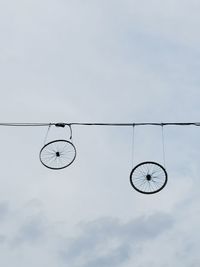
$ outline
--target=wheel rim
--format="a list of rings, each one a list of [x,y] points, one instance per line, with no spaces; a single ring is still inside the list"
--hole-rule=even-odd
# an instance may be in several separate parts
[[[39,155],[41,163],[46,167],[55,170],[57,170],[65,168],[72,164],[76,157],[76,149],[74,145],[70,142],[66,140],[56,140],[48,143],[42,148]]]
[[[167,182],[168,176],[166,171],[164,167],[161,165],[155,162],[143,162],[134,167],[135,168],[131,171],[130,178],[130,182],[133,188],[137,191],[144,194],[153,194],[158,192],[162,190],[165,186]]]

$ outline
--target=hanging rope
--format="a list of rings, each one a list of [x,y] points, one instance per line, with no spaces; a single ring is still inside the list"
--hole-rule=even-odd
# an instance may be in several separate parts
[[[72,131],[72,127],[70,123],[68,126],[69,126],[70,132],[70,139],[73,143],[72,135],[73,135]]]
[[[161,126],[162,132],[162,148],[163,152],[162,150],[163,154],[163,159],[164,167],[167,167],[164,165],[166,165],[165,150],[165,145],[164,130],[164,125]]]
[[[51,124],[49,124],[48,127],[45,137],[44,142],[44,146],[46,144],[47,138],[50,130]]]
[[[135,167],[134,166],[134,159],[135,145],[135,126],[133,123],[132,128],[132,151],[131,155],[132,153],[131,158],[131,168]]]

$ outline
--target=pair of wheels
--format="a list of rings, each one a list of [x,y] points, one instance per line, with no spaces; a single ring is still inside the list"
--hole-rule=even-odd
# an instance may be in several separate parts
[[[133,188],[137,191],[144,194],[151,194],[156,193],[162,190],[165,186],[167,182],[168,176],[165,168],[161,165],[155,162],[147,161],[149,162],[143,162],[134,167],[130,175],[130,182]],[[46,167],[50,169],[57,170],[62,169],[67,167],[73,163],[76,157],[76,149],[74,145],[70,141],[64,140],[56,140],[48,143],[41,149],[40,154],[40,160],[42,164]]]

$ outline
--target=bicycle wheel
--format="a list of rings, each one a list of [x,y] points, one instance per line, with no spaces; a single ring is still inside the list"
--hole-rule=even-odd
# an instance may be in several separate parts
[[[48,143],[42,148],[39,155],[41,163],[46,167],[55,170],[57,170],[65,168],[72,164],[75,159],[76,155],[76,149],[74,145],[70,142],[66,140],[56,140]]]
[[[168,178],[167,172],[163,166],[155,162],[149,162],[143,162],[134,167],[130,175],[130,182],[133,188],[137,191],[144,194],[153,194],[158,192],[162,190],[165,186],[167,182]]]

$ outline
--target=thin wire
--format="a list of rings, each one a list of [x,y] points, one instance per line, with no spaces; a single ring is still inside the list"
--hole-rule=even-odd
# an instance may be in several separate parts
[[[166,163],[165,150],[165,144],[164,129],[164,125],[160,126],[162,127],[162,145],[163,155],[163,159],[164,167],[166,167]]]
[[[134,164],[134,159],[135,145],[135,126],[133,123],[132,128],[132,151],[131,155],[132,153],[131,158],[131,166],[133,170]]]
[[[72,128],[71,124],[67,125],[69,126],[70,132],[70,140],[73,142],[72,134],[73,136]]]
[[[48,127],[45,137],[44,142],[44,146],[46,144],[47,138],[50,130],[51,124],[49,124]]]
[[[196,126],[200,126],[200,122],[184,122],[186,123],[180,122],[166,122],[162,123],[154,122],[134,123],[81,123],[73,122],[75,123],[70,123],[71,125],[86,126],[119,126],[117,127],[132,126],[134,124],[136,126],[147,126],[145,125],[154,126],[170,125],[183,126],[187,126],[191,125]]]
[[[62,127],[68,125],[74,126],[72,125],[81,126],[114,126],[121,127],[132,126],[133,124],[136,126],[148,126],[146,125],[153,126],[196,126],[200,126],[200,122],[161,122],[163,123],[155,122],[147,122],[141,123],[143,122],[135,123],[102,123],[94,122],[96,123],[80,122],[62,123],[58,123],[52,122],[54,123],[0,123],[0,126],[4,126],[23,127],[35,127],[40,126],[42,127],[51,125],[58,126],[58,124],[62,125]]]
[[[27,127],[28,125],[28,127],[43,126],[56,125],[53,123],[0,123],[0,126],[6,126],[19,127],[17,126],[23,127]]]

